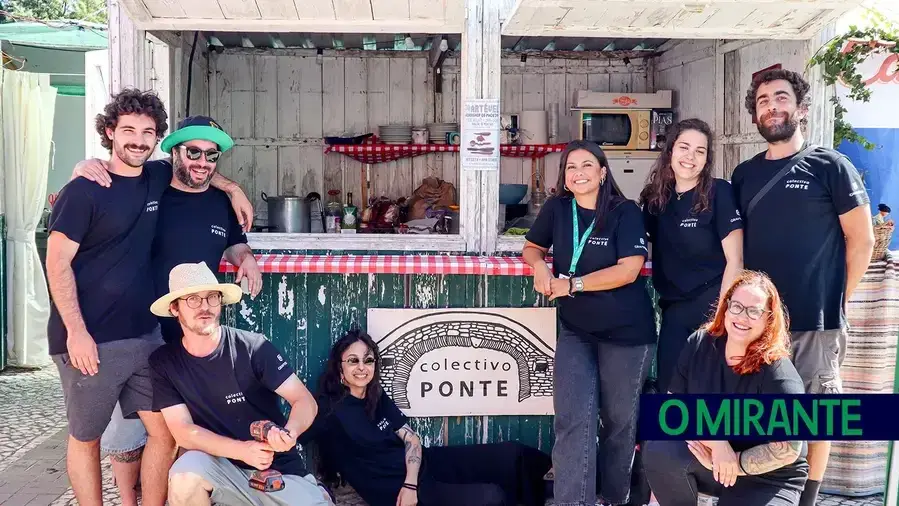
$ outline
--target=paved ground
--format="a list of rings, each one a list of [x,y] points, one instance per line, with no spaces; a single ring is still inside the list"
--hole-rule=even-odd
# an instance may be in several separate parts
[[[65,506],[77,504],[66,477],[65,466],[66,423],[62,397],[55,368],[35,371],[8,370],[0,374],[0,467],[0,506]],[[849,498],[834,496],[821,496],[817,506],[883,506],[883,497],[879,495],[865,498]],[[104,503],[110,505],[120,505],[117,492],[113,484],[108,460],[104,460]],[[365,506],[351,490],[338,490],[338,506]]]

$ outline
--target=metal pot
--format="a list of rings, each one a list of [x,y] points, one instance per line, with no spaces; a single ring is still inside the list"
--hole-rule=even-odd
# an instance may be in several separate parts
[[[284,233],[310,233],[310,207],[309,202],[306,198],[289,195],[273,197],[269,196],[264,192],[261,193],[262,199],[267,203],[268,209],[268,224],[271,228],[273,232]]]

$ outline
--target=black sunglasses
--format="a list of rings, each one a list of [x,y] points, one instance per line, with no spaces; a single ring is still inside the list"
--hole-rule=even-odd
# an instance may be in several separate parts
[[[359,365],[360,361],[358,357],[352,357],[342,362],[347,363],[352,366],[356,366]],[[369,356],[365,358],[362,362],[364,365],[369,366],[373,365],[375,363],[375,359]]]
[[[216,163],[216,162],[223,152],[217,149],[211,149],[205,151],[195,147],[181,145],[180,147],[184,150],[187,158],[192,161],[200,159],[201,155],[205,154],[206,160],[210,163]]]

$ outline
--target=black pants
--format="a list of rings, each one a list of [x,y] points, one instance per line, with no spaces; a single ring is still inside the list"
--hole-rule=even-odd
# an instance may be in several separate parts
[[[748,476],[739,476],[732,487],[725,488],[715,481],[712,472],[701,465],[688,449],[685,441],[650,441],[643,444],[644,456],[643,464],[649,484],[660,506],[696,506],[700,493],[719,497],[718,506],[793,506],[798,505],[801,493],[802,484],[778,484],[771,480]]]
[[[658,345],[657,362],[657,382],[660,393],[667,393],[671,375],[675,371],[680,354],[688,337],[693,333],[712,316],[720,289],[720,283],[713,283],[694,298],[673,302],[660,302],[662,311]]]
[[[546,498],[546,486],[543,478],[553,465],[550,456],[540,451],[517,442],[506,442],[490,444],[430,447],[425,450],[425,477],[420,480],[419,501],[420,506],[514,506],[520,504],[526,506],[543,506]]]

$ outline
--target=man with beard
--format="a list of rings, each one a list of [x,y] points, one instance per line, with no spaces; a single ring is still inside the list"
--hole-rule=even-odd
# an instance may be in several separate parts
[[[332,506],[330,495],[306,468],[297,449],[297,438],[309,428],[317,414],[317,403],[278,349],[263,335],[220,325],[221,306],[239,302],[243,294],[237,285],[220,283],[205,262],[181,264],[173,268],[168,278],[168,291],[151,305],[152,314],[175,319],[182,329],[181,336],[153,352],[150,361],[154,394],[153,407],[160,410],[179,447],[187,450],[170,469],[169,503],[174,506],[229,504]],[[248,481],[251,471],[270,468],[281,472],[286,486],[280,491],[263,492],[250,487]],[[278,426],[269,429],[265,443],[255,441],[250,432],[250,422],[268,420]],[[285,417],[280,408],[282,398],[290,407],[289,417]]]
[[[842,393],[840,369],[845,356],[848,332],[845,306],[869,265],[874,243],[873,229],[868,213],[869,198],[859,173],[846,156],[828,147],[808,147],[799,125],[807,118],[809,85],[798,73],[781,69],[763,72],[753,80],[745,99],[745,106],[756,121],[758,130],[768,143],[767,150],[740,164],[733,172],[732,181],[744,221],[744,268],[766,272],[772,278],[789,312],[793,360],[809,394]],[[808,458],[811,472],[799,505],[814,505],[826,469],[830,450],[830,442],[809,442]]]
[[[213,119],[205,116],[192,116],[184,119],[174,131],[162,141],[161,151],[171,154],[171,159],[154,162],[173,166],[171,182],[160,199],[158,220],[152,248],[151,261],[156,297],[167,293],[169,272],[178,264],[201,262],[218,267],[222,256],[238,268],[237,280],[246,279],[251,296],[256,296],[261,289],[261,274],[244,232],[226,194],[218,189],[210,186],[219,158],[234,146],[234,141]],[[122,496],[136,501],[136,491],[143,447],[147,439],[147,432],[139,420],[125,420],[117,408],[102,438],[102,450],[110,454],[116,482]],[[75,175],[83,175],[102,184],[110,184],[107,166],[99,160],[89,160],[76,166]],[[173,318],[159,318],[163,339],[168,343],[182,338],[182,327]]]

